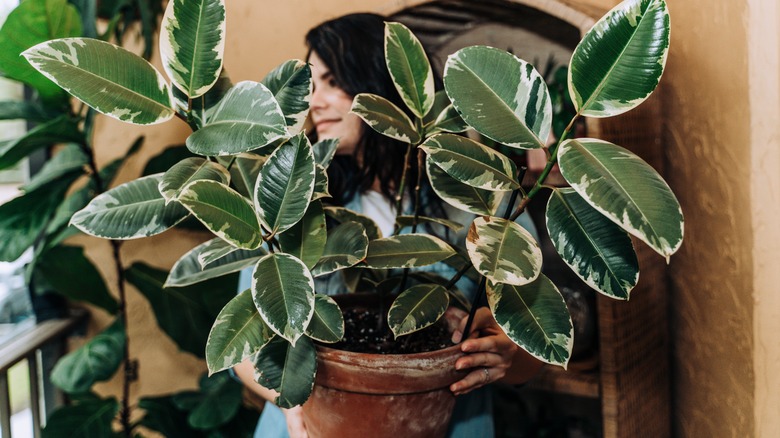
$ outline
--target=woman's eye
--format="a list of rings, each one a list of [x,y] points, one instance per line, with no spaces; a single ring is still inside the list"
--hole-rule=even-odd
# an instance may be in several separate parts
[[[338,83],[335,79],[332,78],[328,80],[328,85],[331,87],[336,88],[340,88],[339,84]]]

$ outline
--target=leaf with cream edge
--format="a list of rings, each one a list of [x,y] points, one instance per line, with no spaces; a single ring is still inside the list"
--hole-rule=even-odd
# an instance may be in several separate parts
[[[228,242],[220,238],[215,238],[206,242],[202,245],[202,249],[197,256],[197,260],[202,269],[208,265],[222,258],[239,249]]]
[[[309,112],[309,104],[313,87],[312,83],[310,66],[306,62],[299,60],[289,60],[273,70],[261,81],[273,94],[285,116],[286,124],[291,135],[298,134],[303,128]]]
[[[380,96],[364,93],[356,95],[353,101],[351,112],[357,115],[374,130],[381,134],[404,143],[415,144],[420,141],[420,136],[411,120],[403,111],[390,101]]]
[[[315,167],[315,180],[312,194],[311,201],[315,201],[320,199],[332,197],[328,190],[329,180],[327,172],[325,168],[318,164]]]
[[[336,153],[338,146],[338,139],[329,139],[321,140],[314,144],[312,147],[316,163],[324,168],[328,167]]]
[[[284,340],[277,337],[263,347],[255,362],[256,371],[255,378],[259,383],[267,388],[276,390],[280,395],[273,401],[277,406],[287,409],[303,404],[308,398],[313,388],[317,365],[316,350],[312,341],[304,336],[296,345],[292,345]]]
[[[302,260],[306,265],[310,269],[318,262],[324,251],[327,239],[326,221],[321,202],[315,201],[310,204],[303,218],[285,232],[278,235],[279,244],[284,252],[295,256]]]
[[[434,236],[421,234],[404,234],[395,236],[373,240],[369,243],[368,252],[365,260],[367,267],[372,268],[384,269],[407,268],[424,266],[436,263],[446,259],[456,254],[455,250],[443,240]]]
[[[428,158],[426,158],[426,171],[433,190],[443,201],[456,208],[477,215],[495,215],[506,192],[498,192],[481,189],[464,184],[449,175],[437,165]]]
[[[263,242],[263,237],[258,219],[254,210],[248,200],[226,185],[216,181],[206,180],[199,180],[191,183],[184,188],[179,197],[179,202],[183,205],[205,226],[214,234],[237,247],[250,250],[259,248]]]
[[[520,225],[512,221],[494,217],[478,217],[473,222],[469,230],[466,240],[468,254],[476,270],[493,282],[504,283],[520,286],[531,282],[537,278],[541,272],[542,256],[541,249],[531,234]]]
[[[420,120],[429,112],[433,105],[435,91],[433,73],[426,54],[422,45],[409,29],[401,23],[385,22],[384,45],[385,60],[392,80],[402,99],[407,106]]]
[[[558,160],[562,175],[575,191],[593,207],[629,233],[639,238],[661,255],[668,259],[682,245],[684,220],[681,208],[674,194],[664,180],[654,169],[635,154],[619,146],[597,139],[566,140],[558,149]]]
[[[254,187],[261,168],[267,159],[267,156],[262,156],[258,155],[255,152],[243,153],[233,157],[233,165],[228,167],[231,175],[231,182],[236,188],[238,192],[249,199],[253,199],[254,195]]]
[[[199,245],[186,253],[173,265],[163,287],[175,287],[191,285],[205,280],[222,276],[233,273],[254,265],[259,259],[267,254],[266,250],[262,248],[251,250],[238,249],[223,256],[204,266],[201,265],[203,252],[211,249],[214,244],[212,240]]]
[[[572,56],[568,73],[568,84],[570,95],[579,114],[592,117],[608,117],[624,113],[642,103],[657,87],[664,69],[669,48],[670,34],[670,19],[665,0],[625,0],[598,21],[577,46]]]
[[[327,216],[342,224],[350,221],[360,223],[365,229],[365,233],[371,241],[383,237],[380,229],[376,223],[369,217],[355,212],[349,209],[342,207],[326,206],[324,209]]]
[[[534,149],[543,148],[550,134],[552,121],[552,109],[551,102],[545,81],[532,65],[505,51],[485,46],[473,46],[462,49],[448,57],[444,73],[444,83],[447,94],[465,122],[482,134],[495,141],[515,148]]]
[[[158,189],[163,174],[156,174],[140,178],[118,186],[97,196],[84,208],[75,213],[71,219],[71,224],[85,233],[97,237],[123,240],[147,237],[161,233],[174,226],[186,218],[189,213],[185,208],[177,203],[166,203]]]
[[[262,320],[253,301],[251,290],[247,289],[237,295],[226,304],[217,317],[210,331],[205,351],[206,359],[210,375],[226,369],[230,368],[256,353],[275,335]]]
[[[448,228],[452,231],[457,233],[463,229],[464,225],[458,222],[446,219],[422,216],[402,215],[397,217],[396,218],[396,225],[401,229],[412,226],[415,221],[419,224],[437,224]]]
[[[206,125],[189,136],[186,141],[187,148],[195,154],[210,156],[232,155],[257,149],[288,136],[284,115],[269,89],[260,83],[243,80],[230,89],[215,108]]]
[[[305,334],[318,341],[328,343],[334,343],[338,342],[344,337],[345,325],[343,315],[340,308],[333,298],[320,294],[315,294],[315,308],[313,316]]]
[[[452,177],[461,182],[470,186],[486,190],[499,191],[511,191],[520,187],[514,176],[517,172],[515,164],[508,158],[502,154],[477,142],[462,136],[451,134],[441,134],[427,139],[420,147],[427,155],[430,160]]]
[[[445,107],[432,123],[426,127],[425,136],[428,137],[442,132],[459,133],[466,131],[468,129],[468,125],[463,120],[454,105],[450,104],[446,108]]]
[[[443,286],[435,284],[420,284],[411,287],[403,292],[395,299],[388,312],[388,324],[395,338],[423,329],[436,323],[446,311],[449,305],[449,295]]]
[[[161,74],[146,60],[118,46],[98,40],[83,38],[64,38],[41,43],[25,51],[22,55],[39,71],[58,85],[97,111],[101,113],[124,122],[141,125],[150,125],[164,122],[175,116],[171,104],[169,86]]]
[[[254,206],[264,226],[274,234],[283,232],[291,227],[301,219],[307,210],[314,189],[315,177],[315,163],[311,146],[305,134],[301,133],[275,150],[268,159],[262,168],[257,179],[255,189]]]
[[[190,183],[199,180],[210,180],[219,182],[224,184],[228,184],[230,179],[230,174],[222,165],[199,157],[190,157],[179,162],[165,172],[158,188],[160,192],[167,202],[176,201],[179,197],[185,187]]]
[[[546,213],[546,224],[550,238],[557,252],[570,268],[587,284],[605,295],[620,299],[628,299],[629,293],[637,284],[639,277],[639,264],[630,238],[627,233],[591,206],[571,189],[554,189],[548,201]]]
[[[226,26],[225,19],[225,0],[171,0],[167,5],[160,27],[159,49],[164,69],[174,85],[191,98],[199,97],[208,91],[218,80],[223,64]]]
[[[313,276],[319,276],[323,275],[354,266],[360,262],[366,257],[369,241],[364,226],[357,222],[345,222],[329,230],[325,247],[322,256],[312,270]]]
[[[266,256],[259,260],[252,273],[252,291],[253,299],[258,310],[263,319],[274,332],[294,345],[304,333],[312,317],[314,310],[314,284],[312,276],[305,264],[297,258],[291,255],[280,253],[274,253]]]
[[[571,355],[573,344],[573,325],[565,301],[553,283],[545,275],[541,275],[531,283],[521,286],[488,283],[487,292],[488,304],[498,324],[510,339],[530,354],[546,363],[562,366],[566,368]]]

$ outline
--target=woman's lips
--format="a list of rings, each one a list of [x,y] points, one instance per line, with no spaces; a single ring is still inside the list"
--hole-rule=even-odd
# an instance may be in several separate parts
[[[324,132],[325,131],[329,128],[337,123],[339,121],[336,119],[327,119],[329,120],[324,120],[318,121],[315,125],[315,127],[318,133]]]

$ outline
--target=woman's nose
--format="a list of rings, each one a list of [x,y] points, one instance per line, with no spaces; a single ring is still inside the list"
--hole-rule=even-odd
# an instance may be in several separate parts
[[[312,93],[310,103],[310,110],[321,109],[326,105],[326,100],[324,97],[323,93],[319,91],[315,88]]]

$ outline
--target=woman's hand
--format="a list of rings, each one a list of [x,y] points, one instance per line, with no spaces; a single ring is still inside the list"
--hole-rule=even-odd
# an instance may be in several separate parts
[[[308,436],[303,419],[302,406],[297,406],[289,409],[281,409],[285,416],[290,438],[307,438]]]
[[[456,361],[455,368],[459,370],[472,369],[464,378],[450,386],[451,391],[456,395],[461,395],[490,383],[503,379],[509,374],[506,380],[510,383],[523,383],[532,377],[541,366],[540,362],[518,347],[503,331],[498,325],[489,309],[484,307],[477,310],[472,326],[472,332],[469,338],[461,343],[461,350],[467,354]],[[459,329],[454,332],[452,338],[453,342],[460,342],[468,317],[464,317],[460,323]]]

